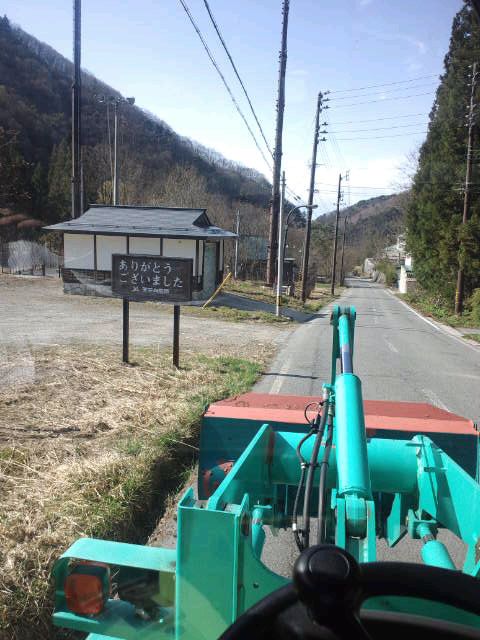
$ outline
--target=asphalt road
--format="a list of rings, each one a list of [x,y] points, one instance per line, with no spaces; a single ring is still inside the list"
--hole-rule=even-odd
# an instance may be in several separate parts
[[[349,288],[337,303],[353,305],[358,309],[355,337],[354,372],[362,379],[363,399],[426,402],[480,422],[480,348],[467,343],[433,323],[422,318],[381,286],[366,280],[354,279],[348,281]],[[321,395],[321,385],[330,377],[332,330],[329,324],[330,307],[322,311],[316,319],[298,328],[289,338],[266,374],[257,384],[254,390],[263,393],[308,395]],[[275,571],[288,575],[296,555],[291,532],[286,532],[273,540],[269,537],[262,560]],[[397,547],[388,550],[382,540],[378,546],[378,558],[419,562],[419,542],[404,539]],[[465,551],[462,544],[452,535],[442,532],[439,537],[446,543],[457,566],[461,566]]]

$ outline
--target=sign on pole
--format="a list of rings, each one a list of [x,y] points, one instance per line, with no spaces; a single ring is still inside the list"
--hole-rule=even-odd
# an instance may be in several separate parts
[[[129,301],[154,301],[174,304],[173,365],[178,368],[179,363],[180,304],[192,301],[192,287],[193,259],[175,258],[169,258],[160,256],[128,254],[112,254],[112,293],[123,298],[123,362],[128,363],[129,323]]]
[[[193,259],[175,258],[147,255],[133,255],[113,254],[112,259],[112,293],[121,297],[134,301],[151,301],[177,303],[192,301],[192,287]]]

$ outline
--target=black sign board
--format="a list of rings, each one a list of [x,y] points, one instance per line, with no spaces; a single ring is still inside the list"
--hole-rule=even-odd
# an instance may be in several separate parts
[[[193,259],[173,258],[149,255],[134,255],[112,254],[112,293],[133,301],[146,301],[169,302],[175,304],[192,301],[192,285]]]

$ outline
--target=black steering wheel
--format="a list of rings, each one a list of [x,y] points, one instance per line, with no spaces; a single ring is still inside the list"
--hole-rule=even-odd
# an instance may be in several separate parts
[[[267,596],[239,617],[236,622],[223,633],[220,640],[367,640],[392,637],[415,638],[442,640],[458,640],[462,638],[480,638],[480,619],[478,628],[422,616],[377,610],[359,610],[364,601],[374,596],[405,596],[448,605],[480,616],[480,581],[461,572],[422,565],[397,562],[378,562],[359,565],[351,554],[333,545],[311,546],[301,554],[295,563],[292,583]],[[428,602],[424,609],[428,615]]]

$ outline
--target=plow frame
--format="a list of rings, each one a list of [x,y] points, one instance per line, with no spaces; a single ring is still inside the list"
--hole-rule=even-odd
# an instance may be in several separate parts
[[[178,504],[178,541],[176,550],[85,539],[76,542],[55,565],[56,593],[54,624],[91,633],[91,638],[202,640],[217,637],[249,607],[290,581],[268,569],[261,561],[267,527],[273,534],[292,525],[292,489],[298,484],[300,472],[296,450],[308,426],[285,422],[250,422],[252,436],[244,447],[249,419],[230,431],[217,428],[214,451],[204,445],[209,439],[208,420],[219,420],[218,413],[208,411],[202,433],[198,498],[190,488]],[[333,333],[332,378],[326,389],[334,416],[334,436],[326,479],[328,501],[327,539],[349,551],[360,562],[376,561],[376,537],[385,537],[390,547],[398,543],[405,535],[422,540],[422,560],[427,564],[454,569],[448,550],[435,536],[439,528],[447,528],[469,545],[463,571],[477,577],[480,572],[478,541],[480,533],[480,487],[474,479],[423,433],[410,439],[368,437],[360,380],[353,372],[354,308],[336,308],[332,315]],[[105,563],[114,569],[129,567],[142,587],[146,572],[156,572],[159,587],[150,596],[157,608],[154,619],[139,615],[145,609],[137,602],[109,599],[102,614],[94,617],[79,616],[68,609],[63,585],[73,566],[87,562]],[[383,598],[367,603],[367,608],[411,612],[425,609],[407,599]],[[478,619],[443,605],[430,609],[437,617],[478,626]],[[309,460],[313,444],[311,440],[302,444],[302,454]],[[314,487],[318,492],[319,470],[315,468]],[[327,444],[323,440],[320,447],[320,458]],[[311,508],[311,517],[316,517],[316,506]]]

